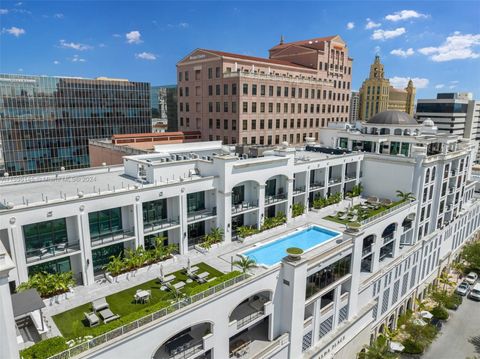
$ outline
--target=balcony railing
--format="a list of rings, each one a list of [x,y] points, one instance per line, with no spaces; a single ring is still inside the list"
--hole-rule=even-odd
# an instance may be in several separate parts
[[[345,181],[348,181],[356,179],[356,174],[346,174],[345,177]]]
[[[317,182],[310,183],[310,190],[313,190],[324,187],[324,182],[319,182],[321,181]]]
[[[169,356],[170,359],[185,359],[189,358],[198,353],[204,350],[203,338],[202,340],[188,342],[180,348],[176,350],[173,350],[171,354]]]
[[[232,210],[231,208],[232,214],[234,214],[241,213],[248,210],[253,209],[258,207],[258,201],[254,201],[248,202],[244,201],[241,203],[232,205]]]
[[[341,178],[331,178],[328,183],[329,185],[336,184],[341,182]]]
[[[53,258],[57,256],[63,255],[67,253],[71,253],[80,250],[80,245],[78,241],[71,243],[65,242],[43,247],[38,249],[34,249],[26,251],[26,257],[27,263],[30,263],[38,261],[49,258]]]
[[[379,213],[360,222],[362,226],[373,221],[390,213],[404,207],[410,206],[414,202],[407,201],[405,202],[399,203],[399,204]]]
[[[98,246],[106,243],[113,242],[121,240],[128,238],[134,237],[135,235],[133,228],[126,230],[122,229],[94,236],[91,236],[91,239],[92,247]]]
[[[217,215],[216,214],[216,207],[215,207],[211,209],[205,209],[188,213],[187,215],[187,219],[188,221],[192,221],[201,219],[213,216]]]
[[[364,255],[368,254],[372,252],[372,244],[371,244],[367,246],[362,249],[362,256],[366,256]]]
[[[287,193],[281,193],[283,194],[279,194],[271,196],[266,196],[265,199],[265,204],[270,204],[282,201],[287,199]]]
[[[146,233],[154,231],[171,227],[179,224],[179,219],[175,220],[166,218],[161,218],[163,219],[156,220],[154,221],[144,222],[144,232]]]
[[[273,341],[266,347],[251,356],[251,359],[260,359],[269,358],[273,356],[273,354],[277,352],[288,344],[290,340],[289,334],[290,333],[286,332]]]
[[[394,238],[394,233],[391,233],[389,234],[384,237],[383,238],[383,244],[385,244],[393,240]]]
[[[239,329],[248,324],[259,318],[264,315],[264,311],[262,310],[260,310],[250,314],[243,318],[237,320],[237,329]]]
[[[305,186],[298,186],[293,189],[293,194],[299,194],[305,192],[306,188]]]

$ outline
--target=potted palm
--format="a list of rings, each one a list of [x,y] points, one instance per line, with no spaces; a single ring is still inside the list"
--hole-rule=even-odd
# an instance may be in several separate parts
[[[247,273],[250,269],[256,266],[256,261],[249,257],[243,256],[239,259],[233,262],[233,265],[239,267],[242,271],[243,273]]]
[[[361,223],[359,222],[350,222],[346,224],[347,229],[352,232],[357,232],[359,231],[361,227]]]

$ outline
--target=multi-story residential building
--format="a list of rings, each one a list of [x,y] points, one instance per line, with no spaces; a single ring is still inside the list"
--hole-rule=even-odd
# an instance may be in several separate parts
[[[359,113],[360,97],[360,93],[357,91],[352,91],[351,95],[350,108],[349,121],[350,123],[354,123],[359,120]]]
[[[286,141],[295,144],[302,143],[306,137],[318,138],[319,131],[331,122],[348,122],[349,113],[352,60],[349,56],[347,45],[339,36],[326,37],[288,43],[281,42],[269,50],[269,58],[254,57],[213,50],[196,49],[177,64],[179,110],[178,108],[179,129],[183,131],[200,130],[204,140],[221,140],[225,144],[279,144]]]
[[[12,75],[0,75],[0,137],[3,144],[5,171],[12,175],[28,174],[86,167],[89,165],[88,150],[88,139],[97,138],[109,138],[114,134],[151,132],[150,87],[148,83],[132,82],[126,80],[103,78],[91,79],[59,77]]]
[[[162,309],[67,350],[61,357],[81,354],[85,358],[101,357],[106,359],[122,357],[160,358],[194,357],[227,358],[238,354],[248,358],[354,358],[364,345],[388,327],[394,329],[399,315],[414,307],[416,298],[423,298],[428,286],[458,254],[463,244],[472,239],[480,225],[480,204],[470,177],[476,146],[470,140],[447,134],[437,134],[431,123],[420,125],[405,113],[389,112],[378,114],[359,129],[326,128],[321,136],[335,139],[335,149],[312,144],[298,149],[282,145],[258,158],[240,158],[219,141],[159,146],[155,154],[125,157],[123,166],[65,172],[62,176],[24,176],[21,181],[2,179],[0,187],[0,291],[8,297],[8,282],[14,287],[38,270],[73,271],[80,285],[75,288],[72,300],[47,307],[44,312],[48,325],[56,326],[50,316],[126,288],[142,285],[140,281],[157,278],[159,270],[157,265],[140,269],[123,284],[100,281],[105,263],[126,248],[150,247],[154,238],[163,235],[164,242],[178,244],[179,254],[160,266],[161,273],[169,273],[202,261],[224,272],[229,272],[232,259],[238,255],[257,258],[257,267],[247,276],[241,276]],[[338,223],[353,204],[371,208],[397,200],[397,190],[412,193],[416,199],[401,201],[374,215],[360,220],[355,213],[352,225]],[[1,336],[0,354],[15,359],[17,344],[9,300],[0,306],[5,334]],[[242,239],[237,234],[241,225],[259,228],[268,218],[282,213],[286,214],[286,224]],[[362,196],[319,209],[311,208],[316,199],[350,192],[360,181],[364,188]],[[198,246],[203,235],[216,227],[223,229],[223,243],[209,250]],[[304,248],[300,258],[286,257],[282,249],[293,246]],[[292,219],[292,208],[302,204],[307,212]],[[319,231],[315,236],[302,239],[310,231]]]
[[[152,127],[154,132],[165,132],[163,131],[157,130],[156,124],[166,124],[165,129],[168,129],[168,131],[173,132],[178,130],[177,119],[177,108],[176,97],[177,90],[175,85],[168,85],[164,86],[151,86],[151,97],[152,119]]]
[[[413,116],[416,90],[411,79],[405,89],[397,89],[390,85],[390,81],[385,77],[384,66],[380,61],[380,57],[376,54],[374,62],[370,67],[369,77],[364,81],[360,90],[360,95],[359,116],[360,120],[366,121],[376,114],[388,110],[392,110],[403,111]]]

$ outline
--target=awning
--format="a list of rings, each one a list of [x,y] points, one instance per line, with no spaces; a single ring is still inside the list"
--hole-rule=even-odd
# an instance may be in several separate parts
[[[36,289],[30,289],[11,295],[14,317],[16,318],[23,315],[27,314],[46,307],[45,303],[43,301],[38,293]]]

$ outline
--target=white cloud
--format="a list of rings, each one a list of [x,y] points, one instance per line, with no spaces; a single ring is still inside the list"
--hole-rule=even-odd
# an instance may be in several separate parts
[[[399,48],[400,49],[395,49],[390,52],[390,54],[397,56],[399,56],[405,58],[411,56],[415,53],[413,49],[414,48],[409,48],[406,50]]]
[[[457,87],[456,85],[451,85],[450,84],[449,89],[453,89]]]
[[[7,29],[5,27],[2,31],[2,33],[6,33],[5,32],[16,37],[18,37],[25,34],[27,32],[22,28],[20,28],[13,26],[12,27]]]
[[[445,87],[445,85],[443,84],[439,84],[435,86],[435,89],[441,89]]]
[[[379,54],[381,51],[381,47],[377,45],[377,46],[374,47],[374,52],[375,54]]]
[[[0,15],[3,15],[8,14],[9,10],[7,9],[0,9]]]
[[[64,18],[64,14],[60,13],[57,13],[52,16],[57,19],[62,19]]]
[[[125,36],[127,40],[127,43],[132,44],[139,44],[143,42],[141,39],[141,34],[139,31],[135,30],[127,33]]]
[[[348,22],[346,27],[347,27],[348,30],[350,30],[354,28],[355,26],[354,22]]]
[[[57,60],[55,60],[54,59],[53,64],[57,65],[61,63]]]
[[[414,85],[417,89],[425,88],[429,85],[429,80],[425,78],[421,78],[413,77],[415,78],[401,77],[396,76],[389,79],[391,85],[397,88],[406,88],[410,79],[412,80]]]
[[[397,37],[402,35],[406,33],[406,32],[405,28],[401,27],[399,28],[394,29],[396,30],[385,30],[381,29],[375,30],[374,31],[371,37],[372,39],[377,40],[385,40]]]
[[[112,35],[114,37],[119,38],[122,36],[120,34],[116,33]]]
[[[167,24],[168,27],[173,28],[178,28],[185,29],[190,27],[190,24],[186,22],[181,22],[177,24]]]
[[[152,53],[146,52],[141,52],[143,53],[139,53],[135,54],[135,58],[139,59],[148,60],[156,60],[156,55]]]
[[[449,82],[452,84],[457,84],[460,82],[458,80],[454,80]]]
[[[23,2],[17,2],[17,3],[13,5],[15,6],[22,6],[23,4]]]
[[[391,21],[395,22],[414,18],[425,18],[428,16],[427,15],[420,13],[417,12],[413,10],[403,10],[393,13],[395,14],[390,14],[385,17],[385,19]]]
[[[85,59],[80,57],[79,55],[75,54],[71,60],[73,62],[86,62],[86,60]]]
[[[427,47],[417,50],[422,54],[430,57],[430,59],[436,62],[442,62],[454,60],[474,58],[480,57],[480,54],[474,51],[473,48],[480,45],[480,34],[461,34],[460,32],[456,32],[452,35],[447,37],[445,41],[439,47]]]
[[[72,49],[79,51],[89,50],[93,48],[92,46],[84,44],[71,42],[68,42],[62,39],[62,40],[59,41],[59,45],[61,48],[65,48]]]
[[[373,29],[381,26],[381,23],[376,23],[369,18],[365,19],[367,20],[367,24],[365,25],[365,29]]]

